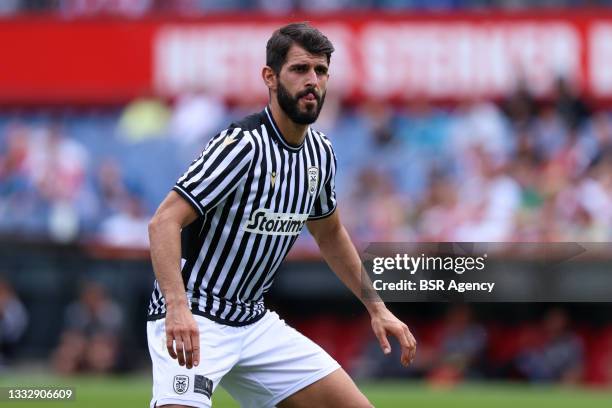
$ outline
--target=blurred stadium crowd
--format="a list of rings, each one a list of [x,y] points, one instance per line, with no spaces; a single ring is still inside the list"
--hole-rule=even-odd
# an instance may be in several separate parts
[[[572,319],[566,307],[550,306],[540,308],[528,318],[502,319],[504,307],[497,307],[497,312],[487,318],[486,313],[478,315],[469,305],[444,306],[432,316],[418,317],[414,314],[407,321],[419,340],[419,352],[414,364],[407,369],[399,364],[401,349],[397,343],[393,344],[391,357],[382,356],[377,339],[371,333],[369,319],[364,315],[348,318],[328,313],[308,318],[300,317],[290,321],[292,325],[326,349],[345,369],[358,379],[412,378],[424,380],[435,387],[449,387],[466,381],[503,380],[527,381],[540,384],[557,383],[568,385],[582,384],[608,386],[612,384],[612,326],[595,325]],[[124,308],[100,282],[84,281],[76,299],[66,305],[52,349],[48,350],[49,366],[55,373],[62,375],[118,373],[140,368],[140,359],[135,351],[131,327]],[[0,281],[0,373],[8,369],[22,357],[23,341],[29,322],[27,309],[8,282]]]
[[[552,98],[536,101],[522,85],[501,101],[470,99],[454,105],[434,105],[423,99],[396,105],[370,100],[358,105],[344,103],[330,94],[316,127],[328,134],[335,146],[339,164],[337,187],[344,220],[356,241],[519,241],[523,242],[608,241],[612,238],[612,112],[591,105],[561,79]],[[233,120],[262,108],[258,106],[230,106],[206,94],[191,94],[169,101],[151,97],[135,100],[120,109],[65,108],[6,110],[0,115],[0,234],[11,237],[64,242],[101,242],[110,245],[146,248],[148,218],[177,178],[210,137]],[[523,317],[512,324],[499,319],[478,320],[466,306],[447,308],[446,314],[411,322],[420,343],[419,357],[411,370],[403,370],[390,359],[383,358],[365,320],[328,315],[296,319],[295,326],[322,345],[355,376],[363,378],[407,377],[425,379],[435,385],[447,386],[469,379],[511,378],[539,382],[612,384],[612,328],[607,324],[592,325],[570,318],[566,310],[553,308],[529,320]],[[99,284],[85,284],[74,302],[66,306],[61,331],[50,357],[51,367],[60,374],[125,371],[126,310]],[[28,323],[27,309],[7,282],[0,285],[1,343],[6,364],[17,353]],[[298,241],[298,249],[313,250],[311,240]]]
[[[413,365],[407,370],[380,355],[379,345],[375,338],[366,343],[363,339],[368,338],[369,324],[366,318],[360,320],[344,321],[331,317],[301,322],[298,326],[302,332],[315,338],[357,378],[420,378],[435,386],[448,387],[467,380],[500,379],[526,380],[533,383],[592,384],[610,384],[612,377],[610,367],[612,356],[612,327],[602,330],[593,330],[590,326],[573,322],[566,309],[555,307],[544,308],[535,319],[523,319],[519,322],[500,321],[499,316],[493,320],[479,317],[469,305],[455,305],[445,309],[442,315],[434,319],[415,319],[409,323],[419,342],[419,353]],[[392,351],[392,357],[399,359],[402,350],[396,345]],[[345,333],[350,332],[360,334],[347,339]]]
[[[168,12],[189,15],[220,11],[261,11],[279,14],[298,11],[311,12],[323,12],[347,10],[369,10],[376,9],[385,11],[404,10],[434,11],[455,10],[484,10],[495,9],[506,10],[594,7],[608,6],[612,4],[611,0],[547,0],[535,2],[526,0],[314,0],[150,0],[5,0],[0,3],[0,14],[8,15],[23,12],[47,12],[52,11],[68,17],[76,17],[96,15],[115,15],[139,17],[149,13]]]
[[[502,101],[470,100],[451,107],[435,106],[424,100],[414,100],[397,107],[374,101],[351,107],[330,96],[316,127],[332,137],[339,163],[337,186],[342,215],[355,240],[360,243],[376,241],[563,242],[609,241],[612,237],[612,127],[610,111],[593,108],[560,79],[554,99],[536,102],[522,86]],[[258,106],[229,106],[206,95],[186,95],[171,103],[153,98],[136,100],[120,111],[44,111],[3,113],[0,117],[0,234],[65,241],[82,240],[137,247],[147,247],[147,220],[178,177],[213,134],[234,120],[262,108]],[[300,240],[297,248],[310,249],[309,240]]]

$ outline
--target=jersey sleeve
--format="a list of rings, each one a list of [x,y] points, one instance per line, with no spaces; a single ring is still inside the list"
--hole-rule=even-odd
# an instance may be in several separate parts
[[[325,218],[331,215],[335,211],[337,204],[336,200],[335,181],[337,162],[335,154],[331,145],[326,138],[325,149],[329,159],[328,173],[318,196],[309,215],[309,220],[313,220]]]
[[[193,161],[189,167],[172,188],[195,208],[201,217],[221,202],[242,182],[249,170],[253,156],[253,146],[249,138],[244,135],[240,128],[225,130],[212,139],[197,159]]]

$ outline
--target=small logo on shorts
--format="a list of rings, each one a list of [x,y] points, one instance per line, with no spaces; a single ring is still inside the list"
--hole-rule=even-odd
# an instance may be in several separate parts
[[[195,375],[194,380],[194,392],[203,394],[210,399],[212,393],[213,383],[210,379],[204,376],[200,375]]]
[[[189,387],[189,377],[185,375],[176,375],[174,378],[174,391],[178,394],[182,394],[186,393]]]

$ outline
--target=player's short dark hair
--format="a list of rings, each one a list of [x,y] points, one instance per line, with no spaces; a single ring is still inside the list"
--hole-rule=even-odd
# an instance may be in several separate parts
[[[334,48],[330,40],[317,29],[305,22],[287,24],[276,30],[268,41],[266,48],[266,65],[272,68],[278,74],[286,60],[287,54],[292,45],[296,44],[303,48],[310,53],[316,55],[325,55],[329,64]]]

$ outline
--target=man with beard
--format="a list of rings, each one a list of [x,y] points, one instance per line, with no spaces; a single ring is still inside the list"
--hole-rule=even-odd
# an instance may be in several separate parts
[[[330,58],[334,49],[330,41],[316,29],[305,23],[288,24],[275,32],[267,43],[267,59],[261,75],[270,92],[270,104],[261,112],[247,117],[215,136],[179,180],[158,209],[149,226],[152,263],[157,277],[149,306],[148,343],[153,365],[154,390],[151,407],[211,407],[211,395],[219,383],[244,407],[372,407],[342,368],[325,351],[281,320],[277,314],[264,308],[263,297],[271,285],[277,269],[305,224],[314,237],[324,258],[341,280],[361,299],[371,316],[372,327],[386,355],[390,350],[387,334],[397,337],[402,348],[401,362],[406,366],[414,357],[416,343],[407,326],[397,319],[381,302],[361,298],[361,261],[339,219],[334,188],[336,161],[329,139],[309,126],[317,119],[325,98]]]

